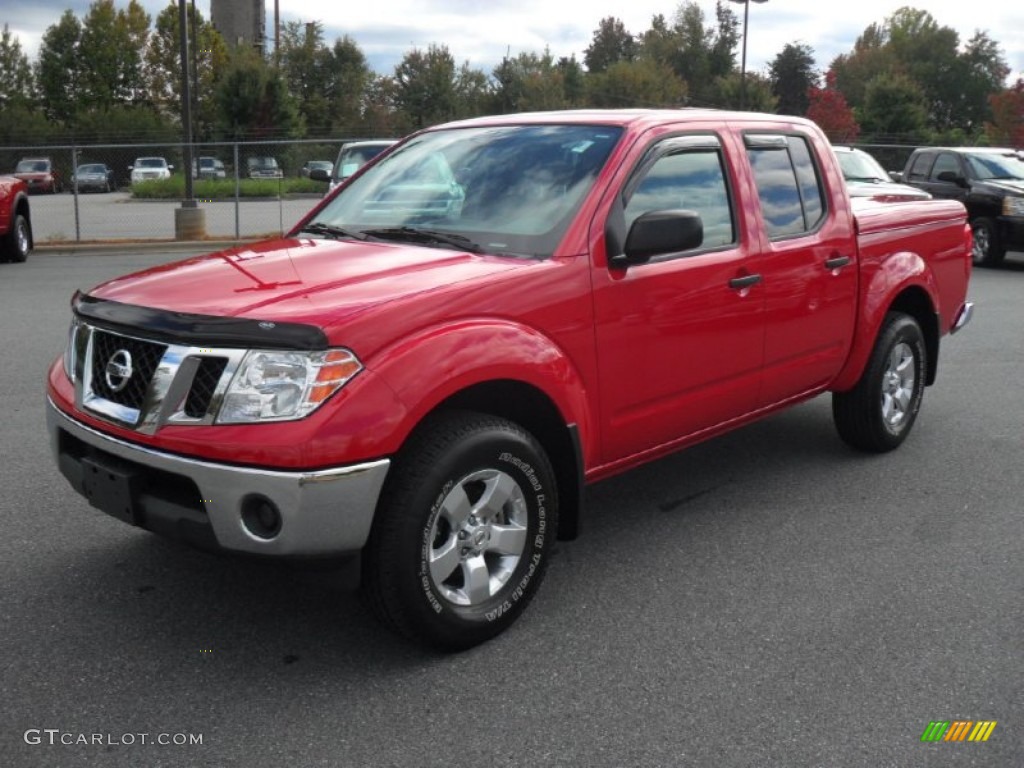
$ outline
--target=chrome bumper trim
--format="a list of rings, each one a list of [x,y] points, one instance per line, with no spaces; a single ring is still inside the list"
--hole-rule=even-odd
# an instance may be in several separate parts
[[[953,325],[950,331],[951,334],[956,333],[967,325],[972,319],[974,311],[974,302],[966,302],[961,308]]]
[[[389,459],[324,470],[293,472],[240,467],[184,457],[129,443],[86,426],[62,411],[48,397],[47,420],[52,452],[59,459],[59,431],[63,430],[79,440],[99,450],[137,464],[190,478],[197,486],[218,544],[225,549],[267,555],[328,555],[356,551],[363,547],[368,537],[379,495],[390,466]],[[260,494],[272,500],[280,510],[282,521],[280,532],[270,540],[255,537],[243,526],[241,516],[242,501],[251,494]]]

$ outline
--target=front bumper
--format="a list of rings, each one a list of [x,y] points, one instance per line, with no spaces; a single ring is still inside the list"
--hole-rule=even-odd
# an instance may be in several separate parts
[[[199,460],[154,450],[108,436],[75,420],[48,401],[47,420],[52,450],[60,470],[74,488],[99,509],[132,524],[204,547],[273,556],[326,556],[361,550],[368,537],[377,501],[391,462],[386,459],[350,466],[314,471],[285,471],[236,466]],[[254,532],[242,513],[254,503],[269,503],[279,512],[279,525],[273,534]]]

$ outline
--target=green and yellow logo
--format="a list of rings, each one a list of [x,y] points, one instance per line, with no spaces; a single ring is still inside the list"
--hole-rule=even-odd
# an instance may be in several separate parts
[[[953,742],[983,742],[988,740],[997,724],[997,721],[931,721],[921,736],[921,742],[936,742],[940,741]]]

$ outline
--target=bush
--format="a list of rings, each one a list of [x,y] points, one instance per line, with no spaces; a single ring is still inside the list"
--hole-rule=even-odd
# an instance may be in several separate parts
[[[304,178],[286,178],[281,180],[267,179],[242,179],[239,184],[239,196],[243,198],[274,198],[291,194],[322,194],[327,191],[327,184]],[[176,174],[169,179],[144,181],[135,184],[130,188],[135,199],[183,199],[185,195],[185,178]],[[236,190],[234,179],[204,180],[196,179],[193,183],[194,197],[198,200],[234,199]]]

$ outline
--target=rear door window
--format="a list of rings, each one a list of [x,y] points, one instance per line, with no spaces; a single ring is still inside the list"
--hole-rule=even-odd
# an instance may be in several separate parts
[[[825,217],[825,198],[807,141],[804,137],[779,135],[749,134],[745,136],[748,155],[753,171],[767,233],[772,239],[802,235],[815,230]]]

